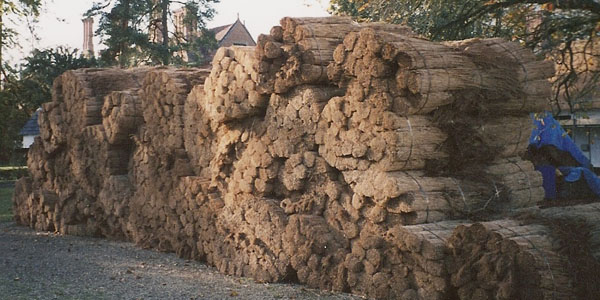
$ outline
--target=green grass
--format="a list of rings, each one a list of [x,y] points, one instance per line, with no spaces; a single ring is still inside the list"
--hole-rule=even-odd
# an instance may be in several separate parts
[[[13,181],[18,179],[24,176],[27,176],[28,172],[28,170],[26,166],[0,166],[0,181]]]
[[[12,212],[12,197],[14,189],[15,188],[12,187],[8,188],[0,188],[0,222],[4,222],[12,220],[13,215]]]

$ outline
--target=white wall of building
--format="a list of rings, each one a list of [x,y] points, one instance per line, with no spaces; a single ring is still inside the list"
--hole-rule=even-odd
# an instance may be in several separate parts
[[[34,135],[29,135],[27,136],[23,136],[22,148],[28,149],[33,143],[36,136]]]

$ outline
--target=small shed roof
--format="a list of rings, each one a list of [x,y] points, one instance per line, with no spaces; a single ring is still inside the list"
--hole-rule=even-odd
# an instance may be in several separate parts
[[[19,133],[20,135],[24,136],[35,135],[39,135],[40,133],[38,122],[38,116],[41,109],[42,108],[38,108],[32,116],[26,123]]]

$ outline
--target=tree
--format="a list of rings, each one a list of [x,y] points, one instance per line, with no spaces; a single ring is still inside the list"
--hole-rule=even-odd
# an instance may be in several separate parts
[[[202,10],[197,3],[189,2],[182,8],[185,13],[180,28],[176,29],[173,35],[173,39],[177,41],[174,43],[175,56],[172,62],[179,65],[198,66],[205,64],[209,61],[211,52],[218,48],[218,43],[215,38],[215,33],[207,29],[205,21],[212,19],[214,11]],[[182,32],[181,26],[190,30],[186,33]],[[183,60],[184,56],[188,59]],[[199,25],[197,22],[203,22]]]
[[[401,23],[411,27],[420,34],[434,40],[453,40],[487,36],[505,36],[513,34],[513,30],[518,30],[518,22],[515,18],[514,12],[506,11],[497,11],[481,16],[477,22],[462,22],[459,17],[466,7],[484,2],[477,0],[409,0],[405,1],[395,0],[390,1],[378,0],[332,0],[330,10],[337,14],[341,14],[356,17],[360,21],[381,21],[391,23]],[[457,26],[448,29],[448,23],[456,21]]]
[[[171,11],[172,4],[182,2],[171,0],[118,0],[113,3],[111,0],[106,0],[97,3],[88,11],[87,15],[100,15],[99,28],[97,32],[101,37],[103,42],[108,48],[101,53],[101,60],[107,64],[125,67],[141,64],[161,64],[165,65],[181,61],[173,58],[174,54],[192,46],[209,48],[217,45],[211,40],[210,35],[199,35],[189,39],[183,39],[176,36],[176,32],[170,29],[174,21]],[[185,20],[186,24],[194,27],[197,32],[206,32],[205,22],[213,17],[215,11],[210,5],[220,0],[187,0],[184,5],[187,12]]]
[[[434,40],[449,40],[476,37],[502,37],[518,41],[532,49],[541,56],[552,57],[557,63],[560,71],[555,79],[554,104],[563,101],[567,102],[572,113],[579,102],[589,99],[590,94],[595,92],[600,72],[590,64],[587,56],[597,56],[592,47],[597,41],[600,25],[600,3],[592,0],[566,0],[562,1],[548,0],[403,0],[331,0],[330,10],[336,14],[353,16],[360,21],[383,21],[393,23],[401,23],[411,26],[417,32]],[[555,112],[560,112],[560,107],[555,105]]]
[[[30,110],[36,110],[42,103],[50,101],[52,88],[55,77],[56,78],[66,71],[74,69],[95,67],[99,66],[97,62],[94,58],[88,59],[81,55],[77,49],[71,49],[67,47],[56,47],[58,48],[40,49],[34,49],[28,57],[24,58],[25,62],[21,66],[18,83],[23,88],[19,93],[24,100],[21,106],[26,107]]]
[[[29,56],[25,58],[25,62],[20,65],[20,70],[6,65],[5,70],[8,77],[3,90],[0,90],[0,161],[6,161],[10,159],[14,151],[20,145],[20,138],[18,134],[21,128],[27,120],[40,105],[51,100],[51,90],[54,79],[67,70],[97,66],[96,61],[79,55],[77,50],[60,47],[55,49],[33,50]]]
[[[41,0],[0,0],[0,76],[4,82],[0,84],[0,89],[2,88],[2,84],[11,78],[7,72],[3,55],[3,48],[8,47],[13,47],[18,45],[17,38],[18,34],[9,24],[19,23],[20,19],[26,16],[38,16],[41,5]]]
[[[27,112],[19,106],[19,98],[17,90],[11,83],[16,82],[17,78],[15,70],[8,65],[3,68],[5,82],[4,87],[0,92],[0,162],[9,162],[13,156],[14,150],[20,147],[19,135],[18,134],[21,127],[24,124],[28,117]]]
[[[143,33],[139,28],[139,24],[144,15],[141,13],[147,10],[147,1],[137,1],[124,0],[116,2],[109,12],[104,11],[112,2],[107,0],[106,3],[95,3],[93,7],[88,13],[88,15],[100,14],[99,28],[97,32],[100,36],[107,49],[101,52],[100,59],[103,63],[110,65],[117,65],[125,67],[141,63],[136,59],[141,59],[140,49],[147,48],[148,40],[148,35]]]

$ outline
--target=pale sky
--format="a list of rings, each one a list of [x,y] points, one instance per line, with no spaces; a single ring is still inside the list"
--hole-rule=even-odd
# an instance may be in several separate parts
[[[237,18],[238,12],[241,20],[245,22],[247,28],[255,39],[260,33],[268,33],[271,27],[278,24],[281,18],[287,16],[294,16],[298,17],[305,16],[327,16],[328,14],[326,10],[329,4],[329,0],[222,0],[217,4],[213,6],[217,12],[215,18],[207,24],[209,28],[233,23]],[[83,35],[82,15],[92,6],[93,0],[45,0],[46,6],[39,19],[37,34],[41,40],[33,44],[38,48],[55,47],[61,45],[66,45],[72,48],[82,49]],[[9,49],[8,51],[10,61],[14,62],[31,52],[32,44],[29,33],[23,25],[19,30],[21,34],[21,44],[24,49]],[[95,37],[95,50],[99,50],[99,37]],[[98,24],[98,18],[95,18],[95,28]]]

